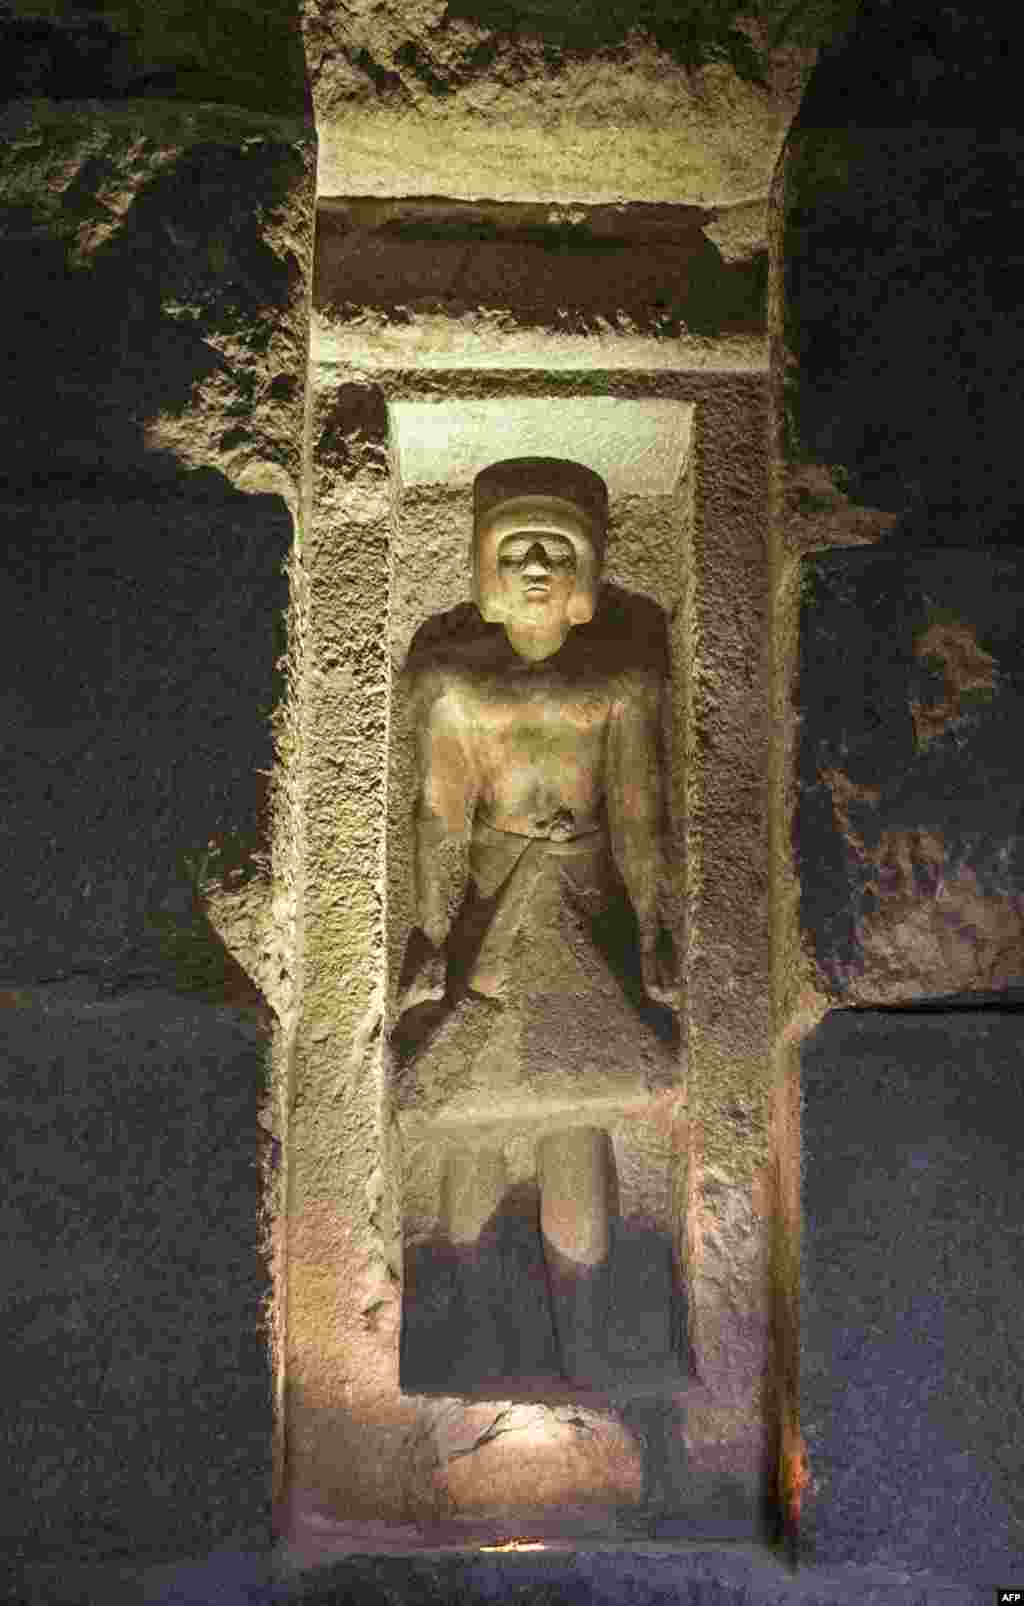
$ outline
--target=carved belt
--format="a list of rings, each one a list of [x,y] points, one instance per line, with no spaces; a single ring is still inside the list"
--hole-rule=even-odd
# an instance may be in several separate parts
[[[565,816],[556,816],[553,825],[557,835],[529,836],[500,830],[480,821],[474,823],[472,845],[474,849],[502,849],[507,853],[510,847],[522,844],[497,892],[494,910],[488,928],[467,979],[469,988],[486,996],[498,998],[504,993],[509,955],[531,895],[547,860],[551,858],[574,858],[592,855],[603,843],[605,831],[597,827],[574,836],[563,835],[568,823]]]

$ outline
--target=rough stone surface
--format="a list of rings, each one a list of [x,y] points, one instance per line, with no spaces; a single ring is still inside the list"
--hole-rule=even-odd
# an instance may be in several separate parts
[[[1024,1509],[1020,1448],[1024,1431],[1021,1223],[1017,1142],[1024,1110],[1020,1064],[1022,1015],[963,1011],[955,1014],[832,1014],[804,1045],[804,1247],[801,1398],[811,1469],[800,1526],[809,1560],[929,1569],[969,1587],[1017,1583],[1024,1564]]]
[[[682,34],[663,10],[517,5],[307,6],[306,37],[324,133],[322,174],[329,194],[380,197],[379,215],[347,204],[346,256],[321,310],[320,335],[331,362],[378,368],[382,391],[353,385],[319,435],[318,509],[292,573],[291,704],[282,705],[268,637],[253,678],[227,597],[259,562],[257,616],[279,611],[278,569],[298,498],[310,200],[305,136],[234,112],[160,108],[153,93],[286,111],[303,95],[292,6],[117,6],[99,16],[53,0],[6,7],[0,23],[0,79],[6,89],[63,102],[20,108],[5,122],[13,385],[7,417],[18,586],[46,547],[60,558],[36,617],[67,619],[74,582],[111,649],[79,647],[87,672],[60,671],[48,705],[43,690],[56,658],[19,636],[15,741],[30,752],[13,876],[12,1013],[35,1010],[33,982],[80,969],[116,987],[171,981],[288,1016],[299,980],[308,996],[295,1076],[294,1464],[350,1513],[426,1519],[444,1510],[442,1464],[468,1507],[518,1468],[516,1439],[474,1414],[392,1409],[398,1350],[402,1159],[388,1124],[381,1039],[384,954],[402,939],[405,914],[382,860],[389,661],[417,623],[394,593],[385,398],[408,393],[410,367],[577,368],[606,395],[620,369],[716,373],[765,367],[760,302],[767,185],[811,55],[790,37],[756,83],[748,27],[724,4]],[[1020,389],[1005,231],[1017,184],[1015,52],[974,10],[866,0],[848,43],[829,52],[792,156],[787,338],[801,365],[777,541],[790,556],[830,544],[991,545],[1014,540],[1019,474],[1012,435]],[[688,1478],[725,1511],[730,1478],[752,1466],[744,1393],[767,1361],[761,1292],[785,1247],[769,1234],[784,1096],[768,1129],[766,803],[784,795],[779,717],[796,580],[776,551],[765,570],[765,400],[758,384],[686,391],[697,410],[693,466],[678,509],[647,507],[647,551],[629,537],[645,520],[622,501],[619,584],[683,572],[669,619],[677,682],[679,854],[694,920],[688,942],[692,1136],[676,1136],[666,1216],[685,1225],[693,1353],[715,1403],[686,1395],[677,1434],[641,1404],[619,1424],[586,1422],[596,1453],[578,1467],[585,1429],[562,1423],[579,1486],[616,1486],[643,1515]],[[925,678],[906,702],[917,765],[962,792],[976,749],[953,752],[1013,691],[993,641],[958,618],[925,620],[911,657]],[[460,1588],[666,1595],[678,1587],[601,1560],[533,1574],[360,1570],[366,1591],[452,1598]],[[825,1575],[774,1584],[715,1559],[690,1594],[764,1599],[989,1599],[917,1577]],[[939,859],[930,833],[874,867],[914,888],[880,950],[899,990],[923,956],[918,891]],[[940,944],[941,964],[976,988],[981,948],[1005,946],[1003,920],[940,854],[945,888],[956,882],[960,963]],[[415,501],[422,611],[443,608],[462,555],[444,537],[450,506],[425,493]],[[270,897],[259,787],[269,731],[238,710],[279,703],[282,766]],[[259,1567],[227,1550],[206,1575],[162,1580],[171,1599],[259,1592]],[[185,551],[187,575],[157,598],[128,549],[139,530],[146,549]],[[836,805],[871,855],[866,825],[886,806],[860,777]],[[124,685],[142,665],[167,689],[156,739]],[[90,1598],[62,1563],[11,1598]],[[30,835],[66,795],[53,835],[83,844],[48,867]],[[776,942],[776,1023],[789,1022],[798,968]],[[184,614],[197,618],[185,663],[141,630],[149,618],[181,640]],[[304,873],[309,906],[302,974],[288,974]],[[659,203],[640,222],[668,225],[672,249],[636,235],[637,202]],[[139,829],[108,830],[126,774]],[[109,608],[98,564],[142,588]],[[973,85],[1001,128],[990,138],[963,102]],[[196,759],[179,778],[139,756],[169,750]],[[197,1040],[213,1054],[221,1015],[206,1008]],[[495,203],[471,212],[426,200],[439,193]],[[80,758],[74,791],[41,772]],[[133,99],[117,111],[72,103],[93,94]],[[317,1461],[319,1432],[349,1476]],[[533,1450],[528,1472],[542,1483],[552,1466]],[[773,814],[775,865],[789,848]],[[125,728],[93,743],[97,720]]]
[[[437,195],[506,200],[745,202],[766,195],[772,169],[814,58],[815,38],[832,31],[842,7],[824,7],[810,30],[781,5],[759,22],[739,17],[736,5],[712,6],[683,18],[657,4],[625,12],[596,2],[570,7],[469,0],[447,6],[440,0],[405,0],[385,5],[309,5],[304,14],[304,36],[320,139],[319,193],[325,197]]]
[[[1024,712],[1024,565],[1018,548],[993,552],[832,552],[804,562],[800,700],[802,709],[799,857],[803,926],[814,956],[819,987],[832,997],[858,1003],[890,1003],[971,992],[991,993],[1024,987],[1024,874],[1020,830],[1024,799],[1024,773],[1018,737]]]
[[[8,1539],[52,1558],[198,1553],[216,1541],[266,1543],[281,1416],[275,1410],[281,1319],[269,1282],[279,1262],[281,1087],[267,1067],[282,1056],[294,933],[294,871],[288,806],[291,721],[285,653],[286,577],[298,509],[312,236],[313,168],[309,125],[226,107],[127,98],[115,104],[61,98],[106,87],[94,78],[54,81],[42,78],[55,97],[5,107],[0,175],[7,324],[0,407],[6,442],[2,507],[10,666],[3,688],[5,795],[0,971],[18,1185],[9,1203],[21,1261],[4,1313],[20,1373],[10,1393]],[[103,33],[54,9],[54,35]]]
[[[668,616],[673,685],[670,749],[674,856],[681,868],[698,825],[701,848],[728,872],[688,882],[701,947],[691,949],[690,1032],[701,1031],[701,1068],[689,1095],[703,1122],[699,1146],[681,1128],[652,1146],[616,1149],[619,1183],[642,1199],[657,1185],[666,1256],[685,1266],[692,1301],[686,1339],[700,1382],[682,1380],[669,1409],[628,1388],[620,1400],[564,1401],[596,1421],[588,1436],[544,1409],[537,1424],[509,1417],[509,1429],[491,1438],[488,1425],[519,1401],[466,1402],[399,1391],[404,1167],[378,1034],[385,987],[396,985],[411,922],[411,745],[381,652],[398,672],[417,627],[465,601],[471,516],[468,484],[416,484],[400,489],[389,482],[388,404],[545,396],[555,417],[561,399],[593,388],[532,375],[418,381],[399,370],[371,385],[322,373],[314,422],[315,516],[304,556],[308,676],[306,1019],[300,1029],[291,1144],[295,1167],[289,1262],[291,1496],[281,1509],[282,1528],[303,1541],[383,1523],[394,1538],[484,1521],[507,1484],[506,1521],[537,1488],[563,1491],[548,1518],[569,1532],[650,1532],[664,1521],[688,1533],[759,1533],[775,1476],[762,1397],[769,1360],[766,1293],[768,1221],[767,897],[764,872],[766,685],[754,669],[764,648],[766,415],[764,378],[600,376],[602,395],[665,399],[695,412],[703,480],[684,474],[674,497],[617,494],[611,517],[608,582],[657,600]],[[691,1186],[700,1188],[700,1235],[691,1234]],[[422,1203],[427,1234],[441,1207],[438,1194]],[[708,774],[706,743],[721,749],[721,767]],[[532,1484],[515,1471],[524,1448],[533,1468]],[[700,626],[700,668],[690,652]],[[494,460],[502,456],[498,406]]]
[[[2,1224],[6,1268],[0,1314],[5,1362],[4,1469],[0,1546],[14,1574],[27,1565],[201,1554],[218,1543],[265,1545],[269,1539],[273,1423],[268,1246],[280,1149],[257,1122],[270,1074],[264,1034],[236,1012],[154,991],[109,1000],[83,982],[0,994],[3,1078],[0,1102],[9,1155]]]
[[[400,1602],[463,1606],[516,1602],[520,1606],[617,1606],[624,1600],[635,1606],[991,1606],[992,1589],[943,1579],[932,1573],[874,1566],[800,1566],[798,1571],[770,1552],[739,1544],[718,1548],[698,1544],[656,1545],[634,1542],[625,1550],[607,1544],[538,1553],[529,1540],[497,1539],[498,1553],[428,1551],[417,1555],[361,1552],[332,1563],[321,1557],[304,1576],[299,1558],[221,1547],[201,1559],[145,1569],[117,1566],[30,1573],[20,1581],[32,1599],[63,1606],[102,1600],[105,1606],[340,1606]]]

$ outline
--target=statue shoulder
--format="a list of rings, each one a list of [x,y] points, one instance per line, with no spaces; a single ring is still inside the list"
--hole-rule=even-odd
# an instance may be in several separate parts
[[[664,693],[666,681],[659,669],[649,664],[640,663],[623,666],[615,671],[613,677],[614,699],[620,706],[641,707],[656,709]]]
[[[403,677],[410,694],[422,705],[427,706],[446,694],[468,693],[480,679],[493,657],[496,641],[502,634],[500,626],[484,623],[475,604],[464,603],[444,614],[432,617],[419,628],[411,644]]]
[[[432,646],[411,655],[402,674],[409,698],[418,714],[426,714],[434,704],[445,697],[458,704],[469,693],[478,674],[477,655],[465,644],[449,642]]]

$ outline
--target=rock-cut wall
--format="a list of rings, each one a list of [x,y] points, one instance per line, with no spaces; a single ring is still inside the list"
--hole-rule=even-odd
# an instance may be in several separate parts
[[[282,1186],[276,1075],[287,1034],[294,918],[294,857],[289,839],[289,584],[299,508],[314,190],[314,135],[300,102],[251,110],[230,83],[205,80],[199,105],[114,52],[101,23],[4,19],[4,69],[16,94],[1,112],[0,224],[5,306],[0,402],[4,448],[0,505],[5,633],[0,1025],[7,1152],[0,1338],[8,1368],[1,1540],[21,1597],[56,1598],[75,1563],[202,1554],[227,1539],[256,1546],[269,1542],[279,1341],[274,1285]]]

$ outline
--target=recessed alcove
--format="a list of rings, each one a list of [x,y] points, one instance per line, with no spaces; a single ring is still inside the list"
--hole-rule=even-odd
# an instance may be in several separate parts
[[[404,1393],[551,1401],[635,1389],[680,1390],[690,1374],[685,1291],[675,1225],[683,1157],[673,1146],[672,1111],[684,1084],[685,1056],[681,1033],[666,1009],[645,1012],[665,1051],[661,1079],[655,1088],[626,1047],[608,1071],[580,1080],[556,1054],[544,1076],[534,1062],[522,1087],[497,1062],[465,1087],[439,1051],[432,1078],[410,1064],[446,1012],[439,1004],[393,1022],[386,1098],[402,1134],[402,1231],[404,1256],[400,1384]],[[609,489],[609,529],[604,586],[594,620],[578,629],[623,664],[647,664],[667,679],[661,757],[669,794],[665,816],[681,829],[686,798],[671,783],[683,739],[681,603],[688,573],[691,518],[688,476],[695,406],[669,399],[597,397],[489,397],[436,401],[394,400],[389,405],[395,485],[390,607],[393,694],[389,725],[388,940],[391,971],[399,986],[415,945],[411,830],[415,741],[404,704],[402,670],[412,647],[482,629],[469,595],[473,477],[491,463],[512,457],[558,457],[598,472]],[[552,1328],[553,1289],[539,1230],[538,1168],[546,1131],[588,1126],[597,1134],[608,1209],[608,1255],[599,1273],[567,1263],[563,1276],[595,1309],[603,1359],[568,1384]],[[627,898],[598,934],[623,977],[621,1042],[630,1043],[629,1019],[645,1009],[639,978],[629,971],[637,933]],[[564,1036],[584,1031],[566,997]],[[675,945],[682,952],[679,885],[675,886]],[[453,1223],[452,1186],[462,1190],[461,1223]],[[468,998],[460,1007],[486,1016],[488,1003]]]
[[[316,758],[310,813],[317,878],[310,888],[307,1011],[318,1016],[304,1078],[318,1078],[315,1153],[294,1152],[329,1216],[290,1264],[291,1481],[339,1521],[428,1521],[451,1500],[463,1533],[495,1516],[553,1524],[560,1532],[613,1531],[620,1522],[681,1520],[715,1532],[724,1508],[751,1534],[760,1531],[771,1421],[761,1393],[766,1372],[764,1124],[766,911],[762,883],[766,728],[760,660],[766,644],[766,390],[763,366],[737,371],[727,339],[668,373],[669,344],[648,370],[625,332],[578,336],[576,372],[550,331],[530,332],[519,372],[500,336],[442,370],[370,334],[358,365],[321,337],[314,337],[313,482],[316,516],[310,537],[309,638],[315,655],[308,718]],[[558,459],[599,475],[608,489],[603,587],[590,630],[603,633],[615,664],[654,669],[662,682],[660,736],[668,921],[679,964],[681,1006],[662,1045],[670,1074],[581,1089],[553,1053],[518,1086],[415,1086],[421,1061],[406,1054],[411,1015],[399,1008],[416,930],[417,741],[404,679],[411,652],[481,630],[471,591],[475,476],[492,465],[519,458]],[[557,1133],[605,1155],[602,1276],[548,1259],[541,1149]],[[581,1287],[601,1303],[605,1369],[564,1365],[565,1333],[554,1316],[558,1296]],[[329,1028],[340,1009],[359,1024],[358,1049],[345,1061]],[[596,1019],[584,1030],[568,996],[561,1036],[605,1046]],[[479,1165],[478,1200],[460,1216],[451,1201]],[[734,1143],[726,1130],[737,1108],[747,1122]],[[624,925],[609,940],[636,951]],[[495,1412],[508,1427],[488,1434]]]

